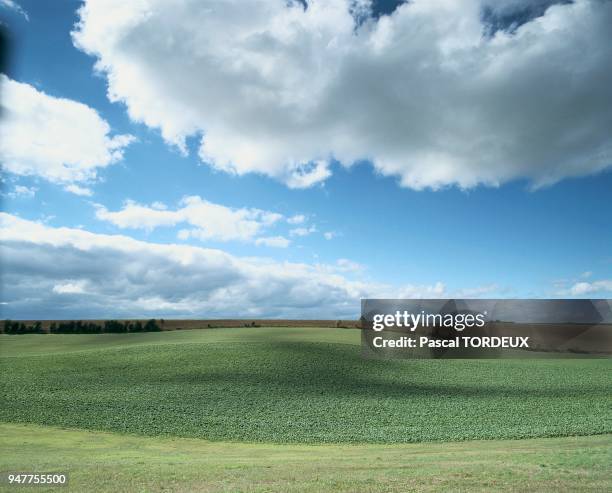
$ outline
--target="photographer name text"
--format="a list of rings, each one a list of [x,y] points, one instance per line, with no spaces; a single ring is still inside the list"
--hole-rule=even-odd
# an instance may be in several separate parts
[[[529,348],[529,337],[495,336],[487,336],[475,337],[459,336],[449,339],[436,339],[425,336],[414,337],[406,336],[393,339],[386,339],[381,336],[376,336],[373,340],[374,347],[379,348]]]

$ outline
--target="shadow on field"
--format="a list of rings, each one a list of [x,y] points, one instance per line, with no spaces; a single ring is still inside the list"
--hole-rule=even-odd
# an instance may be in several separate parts
[[[599,434],[609,431],[609,362],[598,360],[420,360],[382,361],[361,359],[359,346],[333,343],[316,343],[270,340],[259,342],[164,344],[1,359],[0,393],[5,398],[0,410],[0,421],[33,423],[151,435],[167,435],[226,440],[315,443],[330,442],[395,442]]]
[[[532,397],[574,397],[586,395],[606,397],[610,388],[582,382],[579,386],[575,380],[565,385],[552,375],[541,362],[509,360],[486,361],[468,360],[438,360],[387,361],[365,360],[360,357],[359,348],[353,345],[313,343],[269,342],[230,345],[202,344],[201,365],[182,367],[178,358],[174,372],[161,375],[157,381],[181,385],[196,386],[213,383],[234,388],[250,387],[282,390],[287,394],[332,394],[336,396],[363,396],[385,399],[410,396],[445,397],[509,397],[513,398]],[[222,361],[208,358],[216,350],[224,354]],[[464,378],[469,375],[471,369],[475,380]]]

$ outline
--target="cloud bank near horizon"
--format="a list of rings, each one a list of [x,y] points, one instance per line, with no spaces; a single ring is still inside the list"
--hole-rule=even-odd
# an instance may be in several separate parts
[[[0,212],[0,234],[3,239],[0,252],[3,263],[3,316],[7,318],[80,318],[197,317],[302,318],[358,318],[360,299],[370,297],[429,297],[462,296],[462,292],[450,293],[441,281],[432,285],[405,285],[398,288],[359,277],[364,267],[347,259],[339,259],[333,264],[311,264],[281,261],[258,257],[239,257],[220,250],[180,244],[165,244],[142,241],[121,235],[98,234],[76,228],[54,227]],[[484,296],[496,290],[496,285],[469,291]]]

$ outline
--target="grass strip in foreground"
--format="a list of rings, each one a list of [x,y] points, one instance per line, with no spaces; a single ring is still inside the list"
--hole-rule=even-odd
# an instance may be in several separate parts
[[[211,442],[195,439],[155,438],[27,425],[0,424],[0,470],[69,471],[71,487],[54,491],[120,492],[125,491],[227,492],[246,491],[252,492],[277,491],[291,492],[346,491],[368,491],[375,492],[452,490],[501,491],[611,491],[612,477],[609,466],[612,461],[612,435],[500,441],[479,441],[391,445],[287,445]]]

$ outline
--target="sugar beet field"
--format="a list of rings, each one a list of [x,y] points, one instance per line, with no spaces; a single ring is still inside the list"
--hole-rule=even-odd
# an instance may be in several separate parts
[[[288,443],[390,443],[590,435],[612,433],[611,364],[610,360],[524,360],[368,361],[360,358],[359,332],[351,329],[258,328],[250,329],[218,329],[144,334],[110,335],[40,335],[2,336],[1,352],[3,404],[0,411],[0,421],[37,424],[155,436],[199,437],[211,440]]]

